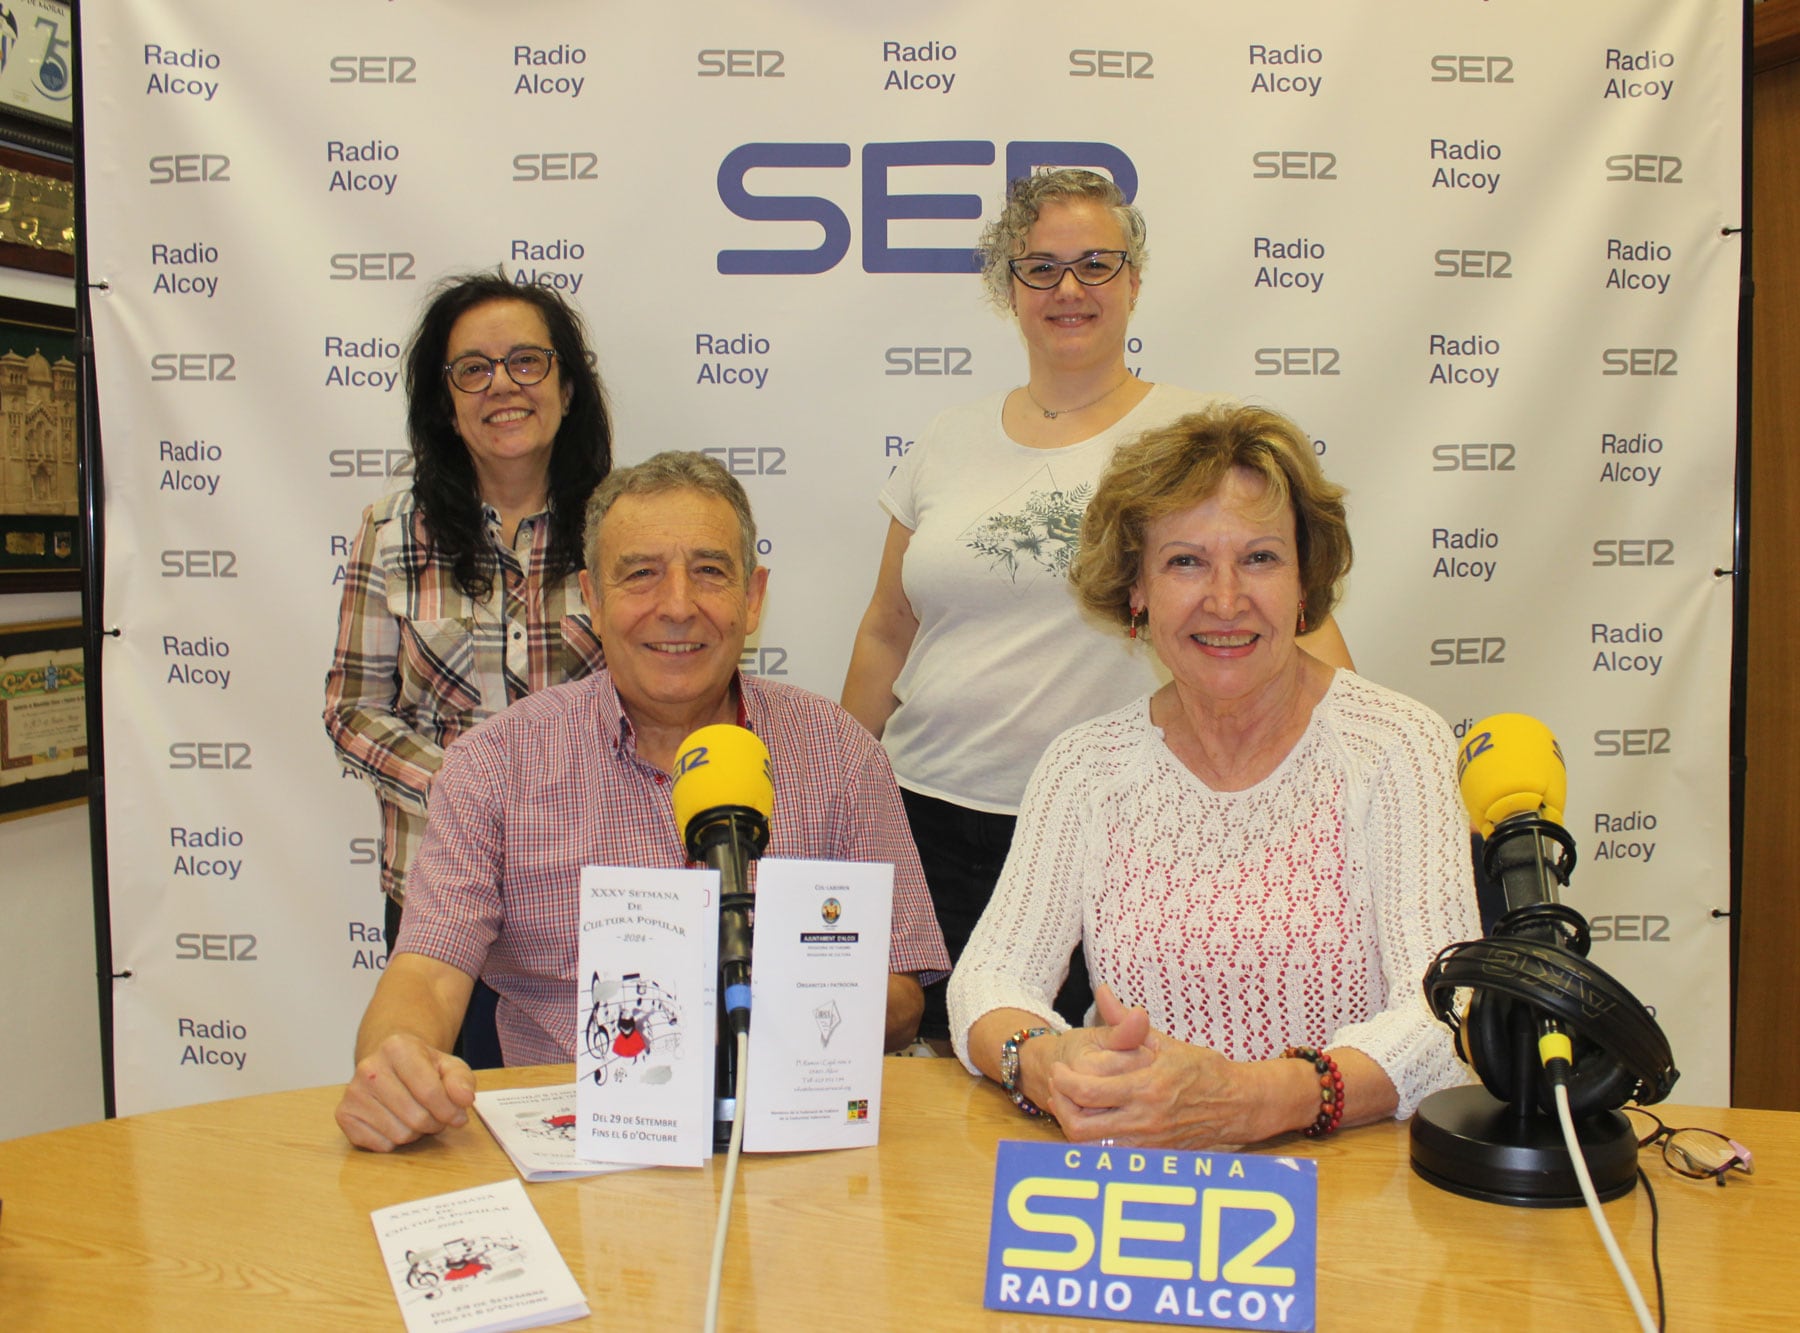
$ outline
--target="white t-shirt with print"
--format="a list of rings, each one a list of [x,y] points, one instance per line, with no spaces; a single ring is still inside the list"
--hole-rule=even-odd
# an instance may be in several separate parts
[[[1049,742],[1066,729],[1148,693],[1164,678],[1150,646],[1083,615],[1066,579],[1086,505],[1117,446],[1143,433],[1227,399],[1158,383],[1119,423],[1085,441],[1051,450],[1014,443],[1000,426],[1005,392],[942,412],[907,454],[880,494],[882,508],[913,533],[903,564],[903,586],[920,626],[893,690],[898,702],[883,737],[902,787],[988,813],[1016,814],[1026,783]]]

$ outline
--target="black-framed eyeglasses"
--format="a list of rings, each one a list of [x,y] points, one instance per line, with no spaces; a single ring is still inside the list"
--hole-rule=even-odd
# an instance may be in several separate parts
[[[452,386],[465,393],[480,393],[488,387],[498,366],[504,364],[514,386],[525,387],[539,383],[548,377],[557,356],[553,350],[528,346],[516,348],[503,358],[491,358],[478,353],[470,353],[459,357],[444,367],[445,373]]]
[[[1079,283],[1091,287],[1103,285],[1115,278],[1127,264],[1128,252],[1121,250],[1096,250],[1088,252],[1073,260],[1063,261],[1041,256],[1027,256],[1010,260],[1007,265],[1014,278],[1029,287],[1040,290],[1050,290],[1060,285],[1065,272],[1073,273]]]
[[[1678,1173],[1696,1179],[1712,1179],[1723,1188],[1728,1174],[1734,1169],[1750,1175],[1754,1172],[1752,1152],[1748,1148],[1718,1131],[1697,1127],[1668,1127],[1655,1115],[1641,1107],[1629,1106],[1624,1108],[1628,1114],[1649,1121],[1655,1128],[1645,1132],[1637,1120],[1632,1121],[1640,1149],[1660,1143],[1665,1164]]]

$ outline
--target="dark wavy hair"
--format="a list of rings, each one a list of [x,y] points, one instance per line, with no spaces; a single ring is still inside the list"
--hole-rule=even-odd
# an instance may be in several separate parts
[[[583,530],[587,501],[612,465],[612,428],[604,388],[595,368],[580,315],[554,291],[543,286],[515,284],[499,270],[447,277],[435,290],[404,353],[408,436],[414,464],[413,493],[429,539],[417,549],[421,564],[434,554],[449,563],[459,589],[478,601],[491,593],[498,563],[485,531],[477,479],[469,451],[457,433],[452,389],[444,372],[449,335],[457,319],[477,306],[500,301],[518,301],[536,307],[548,327],[559,380],[571,393],[552,448],[547,481],[550,532],[543,577],[553,583],[581,566]]]

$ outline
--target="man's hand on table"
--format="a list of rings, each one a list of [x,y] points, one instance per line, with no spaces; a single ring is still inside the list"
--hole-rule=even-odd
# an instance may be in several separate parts
[[[465,1125],[475,1097],[475,1077],[467,1064],[456,1056],[435,1049],[413,1034],[397,1033],[384,1038],[372,1052],[359,1061],[335,1111],[336,1122],[353,1146],[382,1153],[447,1128]]]

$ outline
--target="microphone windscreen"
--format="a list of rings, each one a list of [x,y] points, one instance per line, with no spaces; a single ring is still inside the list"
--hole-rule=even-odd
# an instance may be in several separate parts
[[[1472,822],[1485,838],[1492,835],[1496,824],[1512,815],[1540,812],[1552,823],[1561,823],[1567,795],[1567,771],[1559,745],[1547,725],[1531,717],[1514,713],[1492,715],[1468,731],[1458,761],[1459,787]]]
[[[718,807],[747,807],[769,817],[774,807],[769,753],[764,743],[749,729],[729,724],[716,724],[694,731],[682,744],[676,766],[672,797],[676,824],[685,836],[694,816]]]

